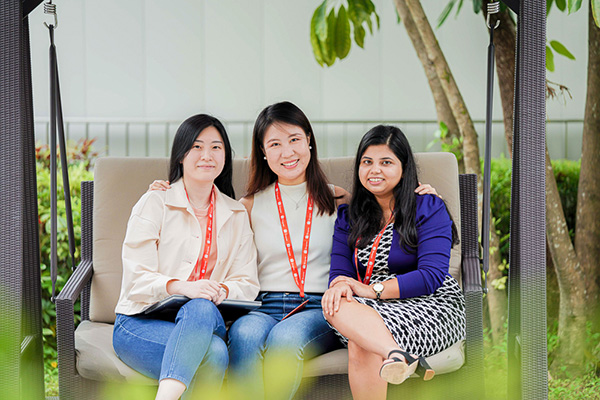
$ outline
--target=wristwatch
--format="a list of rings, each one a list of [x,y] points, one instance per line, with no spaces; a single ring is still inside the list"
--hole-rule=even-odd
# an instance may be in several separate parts
[[[383,292],[385,287],[384,286],[382,283],[375,283],[372,287],[373,291],[376,293],[377,299],[378,300],[380,300],[381,295]]]

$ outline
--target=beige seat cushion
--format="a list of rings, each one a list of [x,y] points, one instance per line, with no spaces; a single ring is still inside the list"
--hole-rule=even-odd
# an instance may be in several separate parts
[[[77,328],[75,333],[76,365],[78,373],[84,378],[99,381],[133,382],[143,384],[156,385],[157,381],[149,378],[132,369],[121,361],[114,352],[112,342],[113,324],[84,321]]]
[[[113,325],[111,324],[83,321],[78,327],[75,333],[75,344],[77,356],[76,362],[77,370],[82,377],[96,381],[134,382],[139,384],[156,385],[156,380],[148,378],[129,367],[118,358],[113,350],[112,339]],[[306,362],[303,376],[308,377],[336,374],[347,374],[348,354],[346,349],[341,349],[319,356]],[[441,352],[426,359],[437,374],[449,373],[459,369],[464,362],[463,342],[459,342]]]

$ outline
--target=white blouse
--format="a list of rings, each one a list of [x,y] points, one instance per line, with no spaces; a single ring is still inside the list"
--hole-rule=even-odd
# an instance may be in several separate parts
[[[258,253],[258,277],[261,291],[280,292],[299,292],[292,275],[290,264],[288,259],[275,199],[274,184],[255,194],[251,214],[251,221]],[[308,293],[323,293],[328,287],[328,280],[330,265],[332,242],[336,213],[329,215],[325,214],[319,215],[316,206],[313,213],[307,268],[304,291]],[[303,238],[308,197],[306,182],[290,186],[279,184],[297,267],[300,269]],[[330,185],[333,193],[334,186]]]

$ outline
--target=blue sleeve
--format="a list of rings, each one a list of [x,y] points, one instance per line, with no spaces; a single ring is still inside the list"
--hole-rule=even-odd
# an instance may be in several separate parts
[[[443,201],[435,195],[417,196],[417,209],[416,222],[418,238],[417,253],[417,269],[397,276],[400,292],[400,299],[432,294],[442,285],[449,270],[449,263],[452,244],[452,222]]]
[[[348,244],[348,237],[350,230],[347,214],[348,214],[348,206],[344,204],[338,208],[337,218],[335,222],[331,258],[331,264],[329,278],[329,283],[338,276],[347,276],[356,279],[356,269],[353,260],[353,249]]]

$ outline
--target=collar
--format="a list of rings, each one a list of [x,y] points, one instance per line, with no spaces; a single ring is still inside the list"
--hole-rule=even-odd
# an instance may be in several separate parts
[[[239,202],[225,195],[214,185],[213,185],[215,192],[215,212],[217,231],[218,232],[223,225],[234,212],[242,212],[246,210],[244,206]],[[171,188],[165,192],[165,205],[177,208],[184,208],[192,215],[194,215],[193,209],[188,200],[186,194],[183,179],[179,179],[179,180],[171,184]]]

